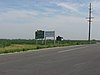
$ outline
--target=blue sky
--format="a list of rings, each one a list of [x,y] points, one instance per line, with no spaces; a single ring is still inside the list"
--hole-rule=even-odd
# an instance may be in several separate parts
[[[34,32],[39,29],[44,30],[55,30],[56,32],[56,36],[61,35],[59,36],[63,36],[66,39],[87,39],[88,35],[88,23],[86,19],[84,18],[88,16],[88,9],[90,1],[92,3],[93,13],[94,19],[92,24],[92,28],[91,33],[92,31],[92,35],[91,39],[100,39],[100,24],[100,0],[0,0],[0,39],[4,38],[19,39],[19,38],[24,39],[30,39],[34,38]]]

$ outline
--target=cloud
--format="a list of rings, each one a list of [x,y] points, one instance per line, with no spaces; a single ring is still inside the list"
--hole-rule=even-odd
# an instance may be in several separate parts
[[[22,9],[24,10],[11,9],[9,10],[8,10],[5,12],[1,12],[0,15],[0,20],[6,19],[11,20],[23,18],[23,19],[36,16],[38,15],[38,12],[33,10],[28,11],[30,10],[26,10]]]
[[[57,0],[33,0],[35,1],[31,0],[27,1],[28,0],[21,0],[23,1],[18,0],[18,1],[13,2],[15,1],[10,2],[12,1],[9,2],[9,0],[7,3],[3,1],[3,5],[6,6],[2,9],[5,9],[0,11],[3,11],[7,9],[7,8],[10,9],[22,10],[26,10],[26,12],[32,10],[38,11],[38,14],[44,16],[52,16],[61,14],[66,15],[70,15],[71,14],[72,16],[73,12],[76,16],[76,14],[80,14],[83,12],[80,11],[80,7],[81,7],[83,6],[79,3],[76,3],[75,1],[75,3],[71,1],[67,0],[61,0],[63,1]]]
[[[100,11],[100,1],[98,0],[96,0],[92,2],[93,6],[93,9],[97,11]]]
[[[61,7],[71,11],[79,12],[78,9],[79,11],[79,7],[78,4],[70,3],[66,2],[68,3],[58,3],[57,5]]]
[[[7,28],[9,25],[16,26],[18,25],[20,28],[20,25],[26,26],[24,25],[29,25],[33,24],[33,20],[35,20],[39,14],[38,12],[34,10],[29,10],[31,11],[27,10],[22,9],[24,10],[19,10],[14,9],[4,12],[0,13],[0,24],[1,28],[3,24],[5,27],[7,24]]]

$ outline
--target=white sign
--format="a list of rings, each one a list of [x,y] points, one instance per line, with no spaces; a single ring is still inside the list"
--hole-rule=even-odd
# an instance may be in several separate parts
[[[55,31],[45,31],[44,33],[45,37],[55,37]]]

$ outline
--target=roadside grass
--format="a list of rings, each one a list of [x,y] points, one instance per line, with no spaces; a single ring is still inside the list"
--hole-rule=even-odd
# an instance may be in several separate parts
[[[24,45],[16,44],[12,44],[12,45],[4,47],[5,48],[0,48],[0,53],[6,53],[15,52],[26,51],[32,49],[36,49],[36,46],[34,45],[30,45],[22,44]]]
[[[3,53],[10,53],[24,51],[31,50],[35,50],[45,48],[57,47],[57,45],[36,45],[22,44],[23,45],[17,44],[12,44],[12,45],[0,48],[0,54]]]
[[[45,48],[59,47],[67,46],[78,45],[89,44],[89,42],[85,40],[66,40],[60,41],[59,44],[57,40],[55,45],[53,44],[53,40],[49,40],[47,41],[47,45],[44,45],[43,42],[42,44],[40,39],[37,46],[35,43],[35,40],[0,40],[0,54],[3,53],[10,53],[24,51],[31,50],[35,50]],[[91,44],[95,44],[97,42],[95,41],[91,41]]]

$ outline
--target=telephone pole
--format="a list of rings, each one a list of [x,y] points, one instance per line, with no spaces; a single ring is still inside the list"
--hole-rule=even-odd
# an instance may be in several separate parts
[[[89,11],[89,15],[88,19],[89,29],[88,39],[89,43],[91,39],[91,29],[92,17],[93,19],[92,14],[92,6],[90,2]]]

